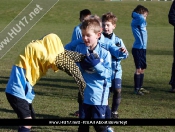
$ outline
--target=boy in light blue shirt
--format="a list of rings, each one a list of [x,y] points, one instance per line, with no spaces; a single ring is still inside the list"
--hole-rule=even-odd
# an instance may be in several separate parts
[[[113,33],[115,32],[113,32],[116,27],[117,17],[111,12],[107,13],[102,15],[102,17],[103,37],[104,35],[103,42],[109,46],[111,42],[112,44],[116,46],[112,48],[117,48],[121,50],[122,50],[123,56],[113,56],[112,54],[112,85],[111,89],[113,93],[112,104],[111,113],[111,117],[114,119],[118,118],[118,108],[120,104],[121,100],[121,96],[122,80],[122,70],[121,61],[122,59],[126,59],[128,56],[128,52],[121,38],[120,38]],[[110,112],[109,110],[108,115],[110,115],[109,112]]]
[[[134,74],[134,88],[135,94],[140,95],[144,95],[144,93],[149,93],[149,91],[145,89],[141,88],[143,84],[144,76],[144,70],[147,68],[146,57],[147,41],[148,37],[146,27],[147,25],[146,18],[149,12],[148,9],[141,5],[139,5],[133,10],[132,14],[132,18],[131,25],[133,35],[135,39],[132,49],[132,53],[134,60],[136,70]]]
[[[79,67],[81,71],[83,77],[86,83],[86,87],[84,91],[83,109],[85,115],[84,119],[105,119],[106,107],[108,104],[109,87],[111,87],[111,77],[112,73],[111,66],[111,56],[109,52],[100,45],[102,44],[98,41],[101,35],[101,24],[97,18],[99,17],[87,17],[83,22],[81,26],[82,36],[84,43],[78,45],[75,50],[76,51],[80,53],[85,55],[85,57],[83,61],[77,64]],[[98,126],[94,126],[94,127],[97,132],[101,131],[102,132],[106,132],[107,130],[107,126],[105,125],[96,125]],[[79,125],[78,132],[89,132],[89,126],[83,126]]]
[[[112,56],[112,67],[113,73],[112,77],[113,81],[113,87],[115,87],[115,88],[112,88],[115,94],[114,93],[113,101],[114,99],[112,109],[113,114],[113,118],[118,118],[118,114],[117,110],[120,103],[121,97],[121,80],[122,74],[121,63],[120,65],[121,60],[126,58],[128,57],[128,53],[124,44],[122,40],[123,39],[118,38],[113,32],[113,28],[110,32],[110,33],[103,29],[104,30],[99,39],[99,43],[100,42],[102,47],[109,51]],[[66,45],[65,48],[66,49],[74,51],[76,47],[84,43],[82,38],[79,39],[71,42]],[[109,23],[113,26],[115,26],[116,20],[115,16],[110,14],[111,18],[110,19],[112,18],[114,24],[113,24],[110,22]],[[110,112],[111,112],[109,107],[107,107],[108,109],[108,111],[110,111],[106,113],[108,114],[107,118],[111,118],[111,114],[109,112]],[[108,20],[107,18],[103,18],[104,23],[103,24]],[[108,34],[111,35],[111,38],[108,38],[107,36]],[[114,86],[118,85],[118,84],[120,85],[116,87]],[[118,83],[115,82],[118,81]],[[115,27],[114,28],[115,30]],[[81,113],[80,114],[81,116]]]

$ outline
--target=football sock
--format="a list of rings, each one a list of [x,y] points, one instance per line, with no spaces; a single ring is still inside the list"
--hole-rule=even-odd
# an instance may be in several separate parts
[[[139,90],[140,88],[140,74],[134,74],[134,86],[135,90]]]
[[[113,97],[112,106],[112,110],[111,108],[112,112],[116,112],[117,111],[121,101],[121,93],[114,92]]]
[[[140,88],[143,86],[144,74],[140,74]]]

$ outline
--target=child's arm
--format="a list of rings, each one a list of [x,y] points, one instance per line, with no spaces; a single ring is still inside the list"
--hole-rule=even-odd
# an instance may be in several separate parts
[[[132,14],[134,20],[135,18],[135,23],[137,26],[141,26],[144,22],[145,23],[146,20],[145,19],[143,14],[139,14],[139,13],[133,12]]]
[[[80,44],[84,43],[84,42],[81,37],[80,39],[69,42],[71,43],[66,44],[64,48],[68,50],[75,51],[76,47]]]
[[[121,46],[120,51],[125,55],[123,56],[122,54],[123,58],[121,59],[125,59],[128,58],[129,54],[129,53],[126,47],[123,42],[123,40],[119,38],[119,42]]]
[[[69,56],[70,59],[76,62],[79,62],[83,60],[85,56],[86,55],[84,55],[80,53],[75,51],[65,50],[65,54],[68,56]]]
[[[66,54],[62,53],[60,54],[56,57],[55,65],[56,63],[57,68],[65,72],[69,75],[73,77],[77,84],[79,88],[80,93],[83,99],[84,88],[85,90],[86,84],[79,69],[79,68],[74,61],[69,58]]]
[[[128,57],[128,53],[125,47],[118,47],[114,44],[110,44],[109,49],[109,53],[110,51],[111,55],[117,59],[124,59]]]
[[[72,34],[72,40],[71,41],[77,40],[78,39],[82,37],[80,26],[81,25],[79,25],[75,27]]]

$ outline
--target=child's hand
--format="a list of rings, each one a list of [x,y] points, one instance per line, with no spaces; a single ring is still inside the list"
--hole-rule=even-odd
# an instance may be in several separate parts
[[[126,48],[122,47],[121,49],[120,47],[120,51],[124,53],[128,53],[127,52]]]
[[[80,61],[80,66],[85,70],[89,70],[91,68],[95,66],[100,62],[100,58],[96,58],[96,56],[92,53],[89,54],[91,55],[86,55],[83,61],[81,63]]]
[[[85,60],[85,59],[81,61],[80,64],[81,68],[85,70],[87,70],[91,68],[91,65],[88,64]],[[86,57],[86,56],[85,55],[85,57]]]
[[[96,57],[92,52],[90,55],[85,57],[86,64],[87,62],[90,66],[91,64],[91,67],[93,67],[97,65],[100,61],[100,58],[96,58]]]

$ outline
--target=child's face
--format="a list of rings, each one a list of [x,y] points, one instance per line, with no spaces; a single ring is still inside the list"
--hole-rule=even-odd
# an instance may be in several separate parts
[[[148,14],[148,12],[144,12],[143,15],[146,21],[146,18]]]
[[[115,30],[116,24],[112,24],[112,22],[108,21],[107,21],[102,23],[103,31],[104,32],[108,34],[114,33],[113,32],[114,28]]]
[[[87,46],[91,49],[89,50],[93,50],[97,44],[98,40],[101,35],[101,32],[95,33],[93,29],[90,28],[85,30],[83,28],[82,33],[82,38],[86,46]]]

